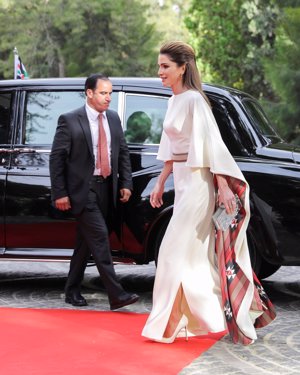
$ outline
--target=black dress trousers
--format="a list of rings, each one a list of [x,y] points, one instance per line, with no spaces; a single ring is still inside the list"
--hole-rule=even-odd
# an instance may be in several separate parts
[[[110,177],[105,179],[100,176],[93,176],[92,183],[88,195],[87,203],[84,209],[77,217],[77,232],[75,249],[71,260],[69,273],[65,289],[66,293],[73,290],[80,290],[80,285],[83,279],[86,266],[90,256],[92,254],[103,283],[107,291],[109,300],[113,301],[119,298],[125,292],[117,279],[112,260],[109,241],[109,234],[106,221],[111,200],[111,181]]]

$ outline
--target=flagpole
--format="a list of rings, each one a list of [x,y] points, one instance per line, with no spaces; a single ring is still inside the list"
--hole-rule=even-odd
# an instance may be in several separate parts
[[[14,55],[14,79],[17,79],[17,75],[16,64],[18,62],[16,62],[18,55],[18,51],[16,47],[15,46],[13,51]]]

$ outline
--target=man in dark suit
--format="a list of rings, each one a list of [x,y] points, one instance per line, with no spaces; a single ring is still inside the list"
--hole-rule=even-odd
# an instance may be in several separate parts
[[[80,293],[80,289],[88,259],[92,255],[107,291],[111,310],[117,309],[137,301],[139,296],[125,291],[117,279],[112,261],[109,243],[109,232],[107,226],[107,215],[111,208],[116,206],[118,197],[123,204],[128,201],[131,195],[132,185],[131,168],[128,150],[118,114],[108,109],[111,101],[112,84],[108,78],[100,74],[94,74],[87,78],[85,85],[86,102],[85,106],[59,117],[50,157],[50,173],[52,189],[52,198],[57,209],[62,211],[71,210],[77,220],[77,231],[75,249],[71,260],[69,273],[65,288],[65,301],[75,306],[84,306],[88,304],[85,299]]]

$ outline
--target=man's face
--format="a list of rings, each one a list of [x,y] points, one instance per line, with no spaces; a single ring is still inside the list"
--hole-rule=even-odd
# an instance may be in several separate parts
[[[87,97],[87,103],[94,109],[99,112],[101,112],[106,111],[109,107],[111,101],[112,87],[112,83],[108,80],[103,80],[99,79],[95,90],[88,89],[86,93]]]

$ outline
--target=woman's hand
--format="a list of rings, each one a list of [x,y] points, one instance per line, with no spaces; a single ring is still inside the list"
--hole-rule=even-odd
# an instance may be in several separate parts
[[[223,204],[228,214],[232,214],[235,212],[236,206],[236,200],[234,195],[231,189],[227,186],[228,187],[223,187],[218,189],[218,203],[219,205]]]
[[[163,204],[163,200],[162,198],[164,190],[164,186],[157,182],[153,190],[150,195],[150,203],[153,208],[158,208],[162,206]]]
[[[171,161],[166,161],[162,170],[155,185],[153,190],[150,195],[150,203],[153,208],[158,208],[162,206],[163,204],[163,200],[162,198],[164,190],[164,186],[165,182],[170,174],[171,174],[173,166],[173,161],[169,160]]]
[[[235,212],[236,206],[236,200],[234,194],[230,188],[229,187],[227,183],[226,177],[222,175],[216,175],[217,182],[218,186],[218,202],[219,206],[223,204],[228,214],[232,214]]]

